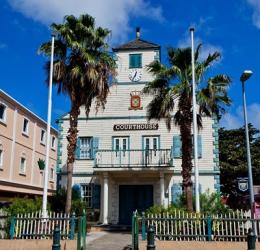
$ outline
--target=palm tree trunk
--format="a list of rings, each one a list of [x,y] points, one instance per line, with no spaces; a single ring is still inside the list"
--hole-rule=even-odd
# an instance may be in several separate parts
[[[180,131],[182,142],[182,169],[183,187],[185,196],[185,200],[186,206],[189,211],[193,211],[192,192],[192,182],[191,178],[192,170],[192,135],[191,128],[192,124],[191,107],[191,101],[189,104],[189,98],[182,98],[183,101],[180,101],[180,105],[179,105],[182,110],[183,119],[180,123]]]
[[[78,130],[77,128],[78,118],[80,111],[80,106],[76,102],[72,102],[72,106],[70,114],[70,127],[68,131],[68,135],[67,138],[68,142],[67,151],[67,187],[66,204],[65,211],[68,215],[69,214],[71,210],[72,198],[72,182],[73,166],[75,159],[75,152],[77,144],[77,134]]]

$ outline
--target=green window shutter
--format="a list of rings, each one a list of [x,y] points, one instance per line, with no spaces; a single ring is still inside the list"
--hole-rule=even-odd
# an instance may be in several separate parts
[[[75,154],[76,159],[80,159],[80,137],[78,137],[77,140]]]
[[[101,186],[96,184],[93,185],[92,201],[92,205],[94,209],[100,209],[100,205],[101,191]]]
[[[142,66],[142,54],[130,54],[129,57],[129,68],[141,68]]]
[[[93,141],[92,146],[92,158],[95,158],[96,152],[98,150],[99,144],[99,137],[93,137],[93,139],[92,143]]]
[[[202,139],[201,135],[198,135],[197,138],[197,146],[198,154],[198,158],[202,158]],[[192,136],[192,158],[194,158],[194,147],[193,138],[193,134]]]
[[[174,183],[171,188],[171,202],[172,204],[176,204],[179,198],[182,193],[182,187],[180,183]]]
[[[200,135],[198,135],[198,158],[202,158],[202,136]]]
[[[137,68],[141,68],[142,66],[142,58],[141,54],[137,55],[136,56],[136,62]]]
[[[182,155],[181,152],[182,145],[181,138],[180,136],[173,136],[173,153],[172,151],[173,158],[181,158]]]

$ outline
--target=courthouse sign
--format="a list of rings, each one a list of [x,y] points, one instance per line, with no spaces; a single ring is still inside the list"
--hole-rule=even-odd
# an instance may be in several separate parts
[[[126,131],[143,130],[158,130],[159,126],[157,123],[146,123],[144,124],[115,124],[113,128],[114,131]]]

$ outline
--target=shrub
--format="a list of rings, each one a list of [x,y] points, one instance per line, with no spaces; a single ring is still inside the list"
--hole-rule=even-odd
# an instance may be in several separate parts
[[[31,199],[27,197],[23,198],[15,198],[13,202],[9,207],[4,209],[8,214],[10,216],[19,214],[23,214],[35,212],[41,210],[42,206],[42,198],[40,197],[34,198],[36,199]]]
[[[212,214],[220,214],[229,212],[231,210],[227,206],[222,203],[221,198],[221,194],[217,192],[215,193],[210,193],[208,189],[205,193],[200,194],[200,207],[201,213]],[[147,215],[148,214],[158,214],[169,213],[170,215],[174,215],[177,211],[183,212],[187,212],[187,210],[185,206],[184,205],[184,197],[185,196],[181,195],[177,198],[177,201],[166,208],[161,205],[155,205],[146,210]],[[195,211],[195,198],[193,195],[193,205]]]
[[[57,212],[65,212],[66,198],[66,192],[65,188],[61,188],[57,189],[55,194],[54,196],[50,198],[50,202],[51,210]],[[86,204],[85,202],[81,200],[81,196],[80,189],[78,185],[74,185],[72,189],[72,207],[71,212],[73,213],[74,211],[76,215],[78,215],[82,214],[84,209],[86,209]]]

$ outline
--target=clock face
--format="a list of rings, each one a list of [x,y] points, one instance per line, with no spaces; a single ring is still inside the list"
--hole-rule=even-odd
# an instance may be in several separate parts
[[[141,80],[141,78],[142,74],[140,70],[136,69],[132,69],[129,74],[129,79],[134,82],[137,82]]]

